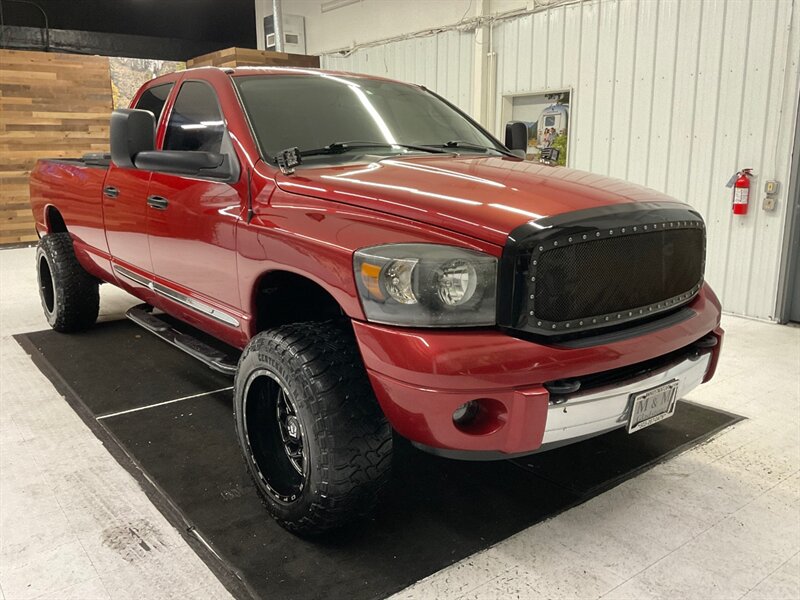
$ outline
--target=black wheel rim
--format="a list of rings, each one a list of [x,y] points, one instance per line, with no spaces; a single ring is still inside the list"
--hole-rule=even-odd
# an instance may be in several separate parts
[[[245,434],[255,472],[268,492],[279,501],[289,503],[296,501],[304,488],[308,470],[308,446],[303,425],[288,391],[276,375],[266,370],[260,370],[251,375],[246,385],[243,410]]]
[[[38,278],[41,300],[46,311],[49,315],[54,311],[55,305],[55,287],[50,267],[46,258],[43,254],[39,259]]]

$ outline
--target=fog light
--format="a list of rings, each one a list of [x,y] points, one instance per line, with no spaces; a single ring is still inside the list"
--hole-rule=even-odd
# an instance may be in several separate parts
[[[452,417],[455,424],[461,426],[465,426],[474,420],[477,415],[479,410],[479,406],[477,401],[473,400],[459,406],[454,412]]]
[[[507,420],[507,407],[498,400],[490,398],[477,398],[458,406],[453,413],[452,418],[455,428],[463,433],[471,435],[487,435],[495,432],[504,426]]]

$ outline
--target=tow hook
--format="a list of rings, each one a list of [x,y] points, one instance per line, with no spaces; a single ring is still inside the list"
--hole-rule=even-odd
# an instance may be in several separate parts
[[[699,340],[694,344],[697,348],[702,349],[706,349],[715,347],[718,343],[717,337],[709,334]]]
[[[552,403],[557,404],[564,402],[566,402],[567,398],[559,398],[559,396],[563,396],[577,392],[581,386],[581,382],[578,380],[558,380],[545,383],[544,386],[550,394]],[[556,399],[552,397],[556,395]]]
[[[693,344],[694,350],[688,358],[693,361],[698,359],[707,352],[705,351],[718,345],[718,338],[711,334],[709,334],[698,340]]]

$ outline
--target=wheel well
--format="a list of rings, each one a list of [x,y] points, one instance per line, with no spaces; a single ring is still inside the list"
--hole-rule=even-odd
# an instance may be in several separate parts
[[[58,209],[53,206],[49,206],[46,211],[45,220],[47,227],[48,234],[59,233],[67,233],[67,228],[63,218]]]
[[[259,281],[256,291],[256,331],[262,331],[268,328],[290,323],[325,320],[338,317],[344,314],[340,306],[333,296],[318,284],[303,276],[283,271],[274,271],[264,275]]]

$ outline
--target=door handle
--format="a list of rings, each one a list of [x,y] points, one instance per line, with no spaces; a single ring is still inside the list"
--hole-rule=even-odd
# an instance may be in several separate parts
[[[117,198],[119,194],[119,190],[116,188],[112,186],[108,186],[103,189],[103,191],[104,195],[109,198]]]
[[[161,210],[165,210],[168,206],[169,203],[167,199],[160,196],[152,195],[147,198],[147,203],[150,207]]]

